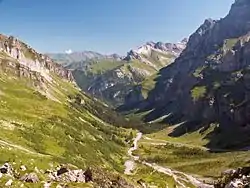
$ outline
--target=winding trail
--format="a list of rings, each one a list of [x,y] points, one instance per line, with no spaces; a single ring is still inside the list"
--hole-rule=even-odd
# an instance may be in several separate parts
[[[43,157],[50,157],[49,155],[45,155],[40,153],[35,153],[37,152],[32,151],[21,146],[6,142],[7,141],[0,140],[0,145],[5,146],[6,146],[17,149],[26,153],[27,153]]]
[[[212,185],[206,184],[202,182],[196,178],[192,176],[179,171],[173,170],[169,168],[158,165],[154,163],[149,163],[145,161],[141,161],[139,160],[139,156],[134,156],[132,152],[138,149],[138,142],[142,137],[142,133],[139,132],[135,138],[133,142],[133,147],[132,147],[128,150],[128,154],[130,157],[130,159],[125,162],[125,169],[124,173],[128,175],[132,175],[132,171],[134,170],[135,166],[135,161],[137,161],[144,165],[154,169],[156,171],[160,173],[162,173],[172,177],[179,186],[178,187],[186,188],[185,183],[190,183],[194,185],[195,187],[200,188],[214,188],[214,186]]]
[[[138,148],[138,142],[142,137],[142,133],[139,132],[135,138],[133,142],[133,147],[131,147],[128,151],[128,156],[131,158],[125,162],[125,169],[124,173],[128,175],[132,175],[132,171],[134,170],[135,166],[135,161],[138,161],[139,160],[139,156],[135,156],[133,155],[133,151],[137,150]]]

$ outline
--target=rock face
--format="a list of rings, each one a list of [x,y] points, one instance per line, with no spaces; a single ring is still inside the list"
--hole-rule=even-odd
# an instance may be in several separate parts
[[[250,53],[249,46],[250,18],[250,1],[246,0],[241,0],[234,3],[228,15],[224,18],[220,20],[207,19],[189,38],[186,48],[175,61],[175,62],[161,70],[157,79],[155,87],[149,94],[146,100],[137,105],[142,111],[153,110],[145,117],[145,121],[151,121],[165,115],[172,114],[163,120],[171,124],[175,124],[185,122],[183,125],[176,128],[172,135],[177,136],[200,128],[214,123],[219,125],[212,136],[218,137],[216,142],[211,135],[211,145],[222,145],[222,147],[236,147],[241,145],[246,141],[250,134],[249,127],[249,92],[248,88],[249,76],[249,57]],[[231,135],[236,131],[243,136],[237,140],[231,141],[222,135],[226,134]]]
[[[6,75],[16,77],[22,79],[27,79],[30,81],[29,84],[32,88],[36,90],[40,95],[58,102],[59,100],[54,96],[56,92],[50,87],[57,87],[58,84],[54,77],[57,77],[63,81],[75,84],[73,76],[71,72],[53,61],[48,57],[42,54],[38,53],[33,49],[24,43],[11,36],[9,37],[0,34],[0,73]]]
[[[27,45],[12,36],[8,37],[3,35],[0,35],[0,51],[2,56],[4,56],[9,55],[11,59],[12,58],[19,62],[18,63],[15,68],[17,74],[21,76],[30,76],[31,78],[30,71],[34,72],[34,74],[38,73],[39,74],[48,81],[51,81],[51,76],[49,75],[50,73],[58,75],[58,76],[71,82],[75,81],[71,73],[71,72],[65,69],[60,65],[54,62],[48,57],[44,55],[38,53],[33,49]],[[11,62],[3,62],[6,64],[1,64],[2,68],[4,66],[8,67],[8,63],[10,67],[16,65],[11,65]]]
[[[183,39],[181,42],[177,43],[170,43],[156,42],[158,43],[153,42],[149,42],[144,45],[140,46],[138,49],[129,51],[124,59],[124,60],[128,61],[136,59],[137,60],[150,66],[151,66],[156,69],[158,68],[162,68],[164,65],[164,63],[162,67],[157,67],[157,62],[156,64],[157,59],[159,61],[165,59],[169,59],[169,61],[166,65],[171,64],[174,59],[178,57],[185,48],[187,43],[187,39]],[[156,53],[156,59],[155,59],[149,58],[153,56],[154,56],[154,53]]]

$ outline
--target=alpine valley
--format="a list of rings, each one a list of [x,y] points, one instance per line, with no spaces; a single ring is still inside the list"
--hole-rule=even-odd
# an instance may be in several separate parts
[[[180,54],[185,47],[187,40],[185,39],[181,42],[176,44],[157,42],[158,43],[149,42],[139,47],[138,49],[129,51],[126,57],[121,57],[117,54],[107,55],[102,55],[98,53],[86,51],[84,52],[74,52],[70,54],[48,54],[50,57],[64,65],[66,69],[71,70],[74,78],[81,89],[93,96],[101,99],[111,105],[116,107],[123,104],[125,98],[131,91],[134,86],[141,83],[146,79],[154,75],[162,68],[171,64]]]
[[[218,20],[207,19],[189,38],[176,43],[150,42],[130,51],[123,57],[116,54],[106,55],[90,51],[41,54],[27,44],[13,36],[0,35],[0,187],[29,188],[139,188],[250,188],[250,46],[250,0],[236,0],[225,18]]]

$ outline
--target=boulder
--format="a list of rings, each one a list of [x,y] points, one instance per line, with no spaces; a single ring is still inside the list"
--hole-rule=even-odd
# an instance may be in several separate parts
[[[50,188],[51,186],[51,182],[45,182],[44,187],[45,188]]]
[[[222,174],[222,177],[215,185],[216,188],[238,188],[240,187],[245,188],[250,187],[250,167],[242,167],[235,170],[232,169],[224,171]]]
[[[35,183],[39,182],[39,179],[36,173],[32,173],[28,174],[27,173],[19,179],[22,181],[31,183]]]
[[[85,180],[86,182],[93,181],[93,177],[92,172],[90,168],[89,168],[84,172],[85,178]]]
[[[64,167],[60,168],[57,172],[57,176],[59,176],[69,171],[66,167]]]
[[[63,182],[67,183],[72,182],[85,183],[85,179],[86,179],[84,172],[85,173],[84,171],[80,169],[81,170],[70,170],[66,168],[62,168],[58,170],[56,171],[58,172],[53,172],[49,173],[49,177],[51,181]]]
[[[5,163],[1,168],[0,166],[0,173],[5,174],[12,174],[13,170],[11,165],[9,163]]]
[[[13,180],[12,179],[8,180],[5,184],[5,186],[10,187],[12,186]]]
[[[21,165],[23,166],[20,166],[20,170],[22,171],[26,171],[27,169],[25,165]]]

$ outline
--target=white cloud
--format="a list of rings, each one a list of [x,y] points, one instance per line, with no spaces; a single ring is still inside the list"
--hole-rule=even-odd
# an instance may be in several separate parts
[[[66,50],[65,53],[70,54],[73,52],[70,48],[69,50]]]

